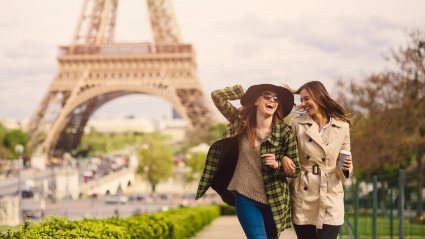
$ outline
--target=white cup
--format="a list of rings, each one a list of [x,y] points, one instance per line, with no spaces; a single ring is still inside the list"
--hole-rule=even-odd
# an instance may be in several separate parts
[[[338,167],[342,169],[344,169],[345,168],[344,163],[345,159],[350,158],[351,156],[351,152],[345,150],[341,150],[339,156]]]

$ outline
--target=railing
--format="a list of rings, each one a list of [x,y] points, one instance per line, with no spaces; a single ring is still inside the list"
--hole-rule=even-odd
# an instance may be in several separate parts
[[[364,238],[371,238],[375,239],[380,238],[425,238],[425,217],[423,209],[425,205],[424,197],[425,191],[423,187],[425,180],[424,174],[422,170],[423,165],[416,168],[405,171],[401,169],[399,172],[392,174],[375,176],[370,180],[358,181],[351,185],[345,187],[345,222],[341,230],[340,238],[349,238],[353,239]]]
[[[129,54],[150,54],[173,53],[189,53],[193,52],[192,46],[189,44],[159,45],[152,45],[148,43],[143,43],[139,44],[112,44],[96,46],[86,45],[77,45],[73,47],[67,46],[59,46],[58,56],[75,55],[106,55]]]

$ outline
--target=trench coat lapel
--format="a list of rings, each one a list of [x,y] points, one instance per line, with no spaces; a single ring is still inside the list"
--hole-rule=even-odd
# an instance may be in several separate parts
[[[308,128],[305,132],[308,136],[322,148],[325,153],[326,153],[325,146],[319,132],[318,131],[317,127],[315,126],[312,118],[306,114],[304,114],[300,120],[299,123],[301,124],[305,124]]]
[[[324,134],[322,138],[323,141],[326,145],[332,142],[341,131],[341,128],[343,124],[342,122],[337,120],[334,118],[332,118],[332,121],[330,126],[326,129]]]

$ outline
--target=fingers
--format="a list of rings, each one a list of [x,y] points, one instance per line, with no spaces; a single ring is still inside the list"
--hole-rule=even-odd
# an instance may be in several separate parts
[[[277,168],[278,166],[278,162],[276,160],[272,159],[267,159],[265,163],[265,165],[267,165],[271,167],[272,168]]]
[[[291,174],[295,173],[295,168],[296,168],[294,164],[292,163],[287,163],[283,164],[283,165],[285,173],[290,174]]]
[[[343,170],[345,171],[349,171],[351,167],[352,161],[352,159],[350,158],[348,158],[344,160],[344,166]]]

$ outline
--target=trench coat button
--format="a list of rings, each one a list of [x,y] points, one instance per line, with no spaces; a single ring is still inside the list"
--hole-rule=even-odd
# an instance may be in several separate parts
[[[310,156],[305,157],[308,159],[310,159]]]
[[[308,173],[308,171],[305,171],[306,176]]]
[[[312,139],[310,137],[309,142],[312,142]]]
[[[305,187],[304,186],[304,190],[307,190],[309,188]]]
[[[325,162],[325,158],[322,158],[322,162]]]

